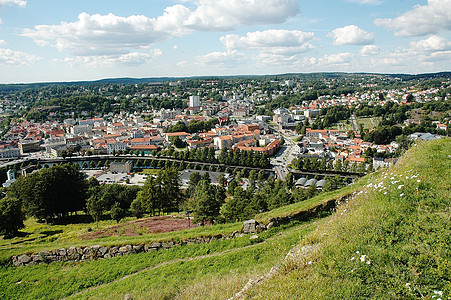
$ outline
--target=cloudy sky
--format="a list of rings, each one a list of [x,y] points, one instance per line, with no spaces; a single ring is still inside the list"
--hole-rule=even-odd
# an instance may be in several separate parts
[[[0,0],[0,83],[92,80],[117,77],[140,77],[263,74],[295,73],[331,71],[357,72],[412,73],[451,71],[451,0],[196,0],[82,0],[72,1],[50,0]]]

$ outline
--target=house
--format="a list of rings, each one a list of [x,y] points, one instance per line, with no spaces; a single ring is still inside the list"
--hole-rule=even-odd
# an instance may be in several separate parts
[[[233,140],[232,136],[228,135],[224,136],[218,136],[214,138],[214,145],[220,150],[224,148],[231,148],[233,144]]]
[[[172,133],[165,133],[167,143],[168,142],[170,142],[173,137],[178,137],[182,140],[186,140],[189,135],[190,137],[190,134],[185,132],[174,132]]]
[[[133,166],[130,160],[126,162],[112,162],[110,165],[110,170],[111,172],[124,173],[130,173],[131,170]]]
[[[13,158],[19,157],[21,155],[20,152],[19,148],[2,148],[4,149],[0,149],[0,159]]]
[[[160,149],[160,147],[156,145],[134,145],[129,148],[129,149],[133,151],[140,151],[144,153],[145,154],[151,154],[153,150],[154,151],[159,151]]]

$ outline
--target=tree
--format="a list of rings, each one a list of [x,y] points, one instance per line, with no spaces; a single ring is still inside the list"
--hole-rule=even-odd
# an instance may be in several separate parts
[[[209,172],[206,172],[202,174],[201,179],[202,180],[204,180],[210,183],[211,183],[211,180]]]
[[[196,188],[196,192],[193,201],[193,209],[195,221],[200,221],[203,225],[205,221],[214,221],[219,214],[220,208],[222,203],[216,200],[214,188],[209,182],[205,180],[201,180]]]
[[[143,206],[143,204],[140,199],[136,198],[131,204],[130,209],[131,213],[137,218],[139,218],[143,217],[143,216],[145,209]]]
[[[120,220],[125,217],[126,213],[126,210],[125,210],[119,206],[121,205],[117,202],[116,201],[112,207],[111,206],[110,214],[112,218],[112,219],[116,220],[116,221],[118,224]]]
[[[18,198],[21,202],[26,214],[47,221],[53,217],[65,215],[70,212],[75,212],[81,210],[85,207],[87,187],[86,181],[79,169],[79,165],[69,164],[63,164],[40,170],[39,172],[33,173],[28,176],[19,178],[9,189],[10,196]]]
[[[242,188],[243,187],[236,187],[234,193],[233,198],[226,203],[222,206],[221,211],[225,218],[231,220],[241,220],[245,219],[249,217],[248,212],[246,208],[249,201],[246,196],[246,194]]]
[[[92,217],[96,223],[96,227],[98,228],[98,222],[103,213],[105,209],[105,207],[101,197],[99,195],[100,193],[93,192],[91,196],[89,197],[87,201],[86,206],[88,212]],[[93,190],[95,190],[99,191],[101,187],[98,187]]]
[[[19,199],[6,197],[0,200],[0,234],[2,234],[7,238],[17,235],[19,229],[24,228],[24,222],[25,218],[24,214],[21,209],[21,204]]]

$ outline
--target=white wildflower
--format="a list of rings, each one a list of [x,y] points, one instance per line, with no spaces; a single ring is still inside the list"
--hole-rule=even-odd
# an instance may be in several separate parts
[[[422,181],[419,179],[418,178],[417,183],[420,183]]]
[[[404,185],[400,185],[399,184],[398,189],[402,189],[400,188],[404,187]]]
[[[366,262],[367,265],[370,265],[371,263],[370,259],[369,261],[368,259]]]
[[[405,286],[406,288],[410,288],[411,284],[410,283],[406,283]]]
[[[365,261],[367,257],[366,255],[362,255],[360,258],[361,263],[362,262],[366,262]]]
[[[443,296],[443,291],[434,291],[436,290],[433,291],[435,295]]]
[[[355,259],[354,255],[353,258],[352,256],[350,260],[353,261]]]
[[[401,197],[405,194],[403,193],[401,193],[400,196]]]

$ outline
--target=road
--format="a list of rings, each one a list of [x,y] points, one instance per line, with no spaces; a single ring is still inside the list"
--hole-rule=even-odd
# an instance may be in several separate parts
[[[285,145],[283,145],[276,155],[271,159],[271,163],[276,174],[278,179],[285,180],[285,178],[289,172],[288,166],[295,157],[294,157],[293,153],[294,147],[297,143],[293,140],[298,137],[296,134],[292,135],[289,135],[280,130],[275,126],[270,127],[285,139]]]

